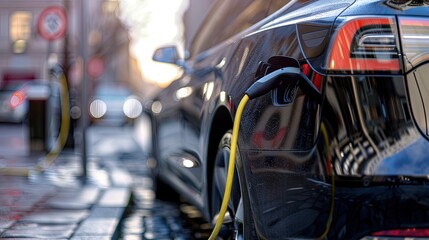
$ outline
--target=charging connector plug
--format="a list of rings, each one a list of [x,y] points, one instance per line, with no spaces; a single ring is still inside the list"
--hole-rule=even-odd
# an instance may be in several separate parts
[[[250,99],[253,99],[263,95],[270,91],[274,89],[283,81],[292,80],[296,79],[296,75],[300,75],[301,70],[297,67],[284,67],[270,73],[259,79],[254,83],[251,86],[245,93],[249,96]]]

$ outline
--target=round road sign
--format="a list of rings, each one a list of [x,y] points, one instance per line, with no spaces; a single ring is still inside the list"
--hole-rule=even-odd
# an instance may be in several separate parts
[[[49,41],[53,41],[63,37],[66,31],[67,25],[67,18],[65,10],[61,7],[57,6],[52,6],[43,10],[40,15],[38,19],[38,31],[41,36],[45,39]]]

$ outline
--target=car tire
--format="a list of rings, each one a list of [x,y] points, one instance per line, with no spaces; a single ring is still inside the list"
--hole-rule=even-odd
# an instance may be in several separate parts
[[[253,220],[253,217],[246,188],[240,186],[240,179],[244,185],[244,174],[239,175],[236,167],[235,170],[232,189],[227,211],[224,221],[224,223],[218,235],[223,239],[256,239],[256,233]],[[212,223],[216,224],[217,216],[221,207],[225,189],[228,168],[229,158],[231,147],[232,131],[228,130],[222,137],[219,143],[213,168],[213,172],[211,198],[211,211],[213,218]],[[244,219],[240,220],[235,217],[241,201]],[[240,163],[240,155],[237,149],[236,160],[236,166]]]
[[[179,193],[168,184],[163,181],[160,177],[156,175],[153,180],[154,180],[154,190],[156,199],[163,201],[177,203],[181,202],[180,201],[180,197]]]

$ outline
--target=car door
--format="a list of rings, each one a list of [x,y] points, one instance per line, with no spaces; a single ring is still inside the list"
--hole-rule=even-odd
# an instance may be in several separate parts
[[[181,116],[184,130],[182,138],[184,143],[182,154],[190,164],[190,167],[179,166],[177,170],[180,174],[181,180],[190,186],[197,192],[201,193],[203,188],[204,183],[203,179],[205,166],[204,157],[204,138],[208,136],[209,123],[203,121],[214,111],[215,102],[221,90],[221,85],[224,80],[222,71],[222,67],[230,60],[236,44],[227,40],[231,37],[266,17],[269,7],[269,1],[261,0],[224,1],[218,1],[205,22],[202,25],[191,46],[191,57],[188,63],[192,70],[188,76],[185,77],[189,80],[177,91],[181,91],[185,94],[179,100],[179,104],[182,112]]]

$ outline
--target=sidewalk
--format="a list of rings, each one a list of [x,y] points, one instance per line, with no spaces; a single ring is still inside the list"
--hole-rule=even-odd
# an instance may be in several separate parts
[[[125,171],[116,167],[102,166],[95,161],[90,163],[88,180],[84,183],[79,180],[79,158],[75,154],[65,153],[60,156],[54,166],[40,175],[32,175],[28,177],[14,176],[0,176],[0,238],[24,238],[32,239],[36,238],[51,239],[115,239],[119,237],[120,222],[125,213],[131,197],[131,179]],[[21,167],[37,160],[29,156],[29,158],[8,159]]]
[[[128,147],[124,145],[133,143],[132,128],[113,129],[109,127],[109,132],[95,133],[91,129],[88,138],[88,176],[85,182],[81,180],[81,160],[78,150],[65,150],[59,155],[54,164],[41,173],[31,173],[27,176],[14,176],[0,175],[0,239],[6,239],[105,239],[119,239],[121,232],[121,222],[125,215],[130,204],[132,193],[132,176],[121,165],[118,156],[121,152],[140,150],[137,146]],[[4,142],[0,156],[0,168],[25,168],[30,169],[44,160],[44,153],[32,153],[22,150],[28,150],[28,130],[25,125],[21,126],[6,126],[2,129],[15,129],[7,132],[6,136],[0,136],[0,142]],[[109,144],[120,145],[117,149],[108,145],[109,139],[120,139]],[[112,151],[103,151],[106,147]],[[112,136],[107,137],[113,130]]]

